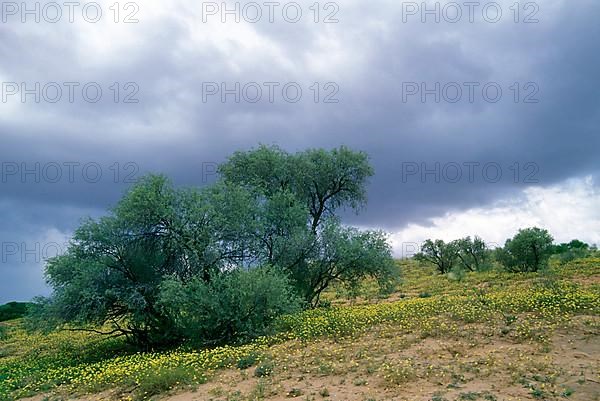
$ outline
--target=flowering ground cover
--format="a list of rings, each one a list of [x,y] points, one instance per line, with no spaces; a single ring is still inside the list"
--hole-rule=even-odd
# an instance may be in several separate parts
[[[0,342],[0,400],[13,400],[41,393],[56,396],[93,394],[109,389],[117,389],[117,399],[149,399],[174,389],[184,390],[209,382],[224,371],[243,370],[254,365],[256,377],[272,377],[273,372],[281,374],[284,367],[297,365],[293,359],[296,352],[307,350],[323,342],[343,344],[378,334],[369,340],[372,345],[383,339],[399,339],[401,347],[417,334],[420,339],[464,337],[472,327],[486,328],[518,341],[534,341],[541,351],[550,346],[554,331],[569,328],[574,318],[583,316],[591,319],[590,330],[598,330],[596,318],[600,315],[600,259],[586,259],[559,266],[553,266],[550,272],[540,273],[514,274],[494,271],[468,274],[459,280],[433,274],[429,269],[405,262],[402,268],[404,279],[397,292],[386,299],[372,300],[367,283],[357,302],[350,302],[340,297],[341,291],[331,291],[326,297],[334,301],[331,307],[314,309],[286,316],[278,321],[273,335],[257,339],[251,343],[203,349],[182,348],[157,352],[135,352],[119,338],[109,339],[94,333],[64,331],[46,334],[25,332],[21,321],[4,322]],[[386,385],[399,386],[443,373],[439,368],[428,368],[420,359],[398,357],[379,361],[373,371]],[[322,356],[313,365],[314,370],[338,374],[352,370],[352,365],[337,362],[334,354]],[[303,395],[300,389],[296,395],[291,389],[285,393],[290,397]],[[377,348],[369,347],[363,352],[377,354]],[[514,364],[520,359],[516,354]]]

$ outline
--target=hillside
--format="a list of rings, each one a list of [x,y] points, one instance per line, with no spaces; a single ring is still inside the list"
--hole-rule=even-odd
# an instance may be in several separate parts
[[[182,348],[163,352],[135,353],[119,339],[107,339],[95,333],[67,332],[44,334],[26,334],[20,321],[4,322],[0,351],[0,400],[13,400],[30,396],[36,401],[69,399],[92,400],[109,399],[118,400],[164,399],[172,401],[209,400],[282,400],[293,398],[304,400],[565,400],[600,400],[600,258],[578,260],[562,265],[555,264],[544,273],[510,273],[495,271],[466,274],[462,279],[439,275],[432,270],[410,261],[399,262],[404,279],[395,292],[387,297],[380,296],[369,282],[365,282],[353,301],[342,287],[330,291],[324,296],[333,305],[288,316],[278,322],[278,333],[249,344],[200,350]]]

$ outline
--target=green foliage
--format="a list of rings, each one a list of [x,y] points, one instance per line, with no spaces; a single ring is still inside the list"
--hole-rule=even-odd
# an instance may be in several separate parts
[[[156,369],[149,370],[146,374],[144,379],[138,383],[135,383],[137,388],[135,390],[135,400],[149,400],[153,396],[163,393],[179,386],[182,386],[193,381],[193,376],[191,372],[183,367],[179,367],[174,369],[160,367]]]
[[[163,276],[170,275],[186,280],[196,275],[207,276],[218,269],[218,251],[211,247],[210,207],[197,201],[204,195],[194,191],[176,191],[164,176],[148,176],[128,192],[109,215],[97,221],[87,220],[78,228],[66,253],[50,260],[46,268],[47,281],[54,289],[53,299],[40,302],[43,306],[37,320],[41,324],[45,322],[58,327],[63,321],[75,324],[102,326],[109,321],[114,327],[111,333],[124,334],[133,341],[143,346],[178,341],[173,332],[171,322],[155,308]]]
[[[552,252],[552,244],[553,238],[546,230],[535,227],[533,228],[521,229],[513,238],[507,240],[503,249],[498,250],[497,255],[498,262],[502,263],[507,270],[513,272],[535,272],[546,266],[549,258]]]
[[[577,259],[579,259],[591,256],[594,252],[594,249],[588,245],[588,244],[576,239],[575,239],[567,243],[563,243],[556,245],[552,246],[552,252],[562,264]]]
[[[41,393],[55,392],[62,395],[78,394],[87,399],[95,397],[89,393],[110,389],[124,390],[128,393],[138,385],[147,381],[149,385],[134,391],[133,396],[143,396],[143,391],[176,386],[180,383],[201,384],[218,369],[236,367],[239,360],[252,355],[261,355],[257,368],[271,363],[262,359],[267,353],[287,351],[288,347],[275,351],[274,344],[296,339],[309,340],[316,338],[350,336],[349,341],[360,333],[377,331],[396,336],[414,332],[447,333],[449,329],[457,335],[464,335],[463,322],[475,322],[510,325],[512,333],[536,332],[543,322],[568,326],[572,314],[582,314],[592,321],[600,312],[600,292],[592,280],[580,280],[586,277],[597,277],[600,272],[600,259],[591,258],[564,265],[551,265],[562,281],[551,286],[539,284],[540,273],[527,273],[515,274],[503,271],[468,273],[462,282],[451,281],[441,275],[431,277],[432,268],[424,268],[411,261],[401,261],[405,272],[402,288],[409,296],[399,301],[327,308],[318,308],[280,317],[282,332],[244,345],[197,349],[186,347],[168,351],[136,352],[129,347],[124,349],[123,338],[108,339],[95,333],[60,331],[45,335],[38,333],[27,333],[21,329],[21,321],[8,322],[9,330],[7,339],[0,342],[0,353],[3,357],[0,366],[0,400],[15,400]],[[416,295],[426,291],[432,296],[421,299]],[[485,291],[472,291],[485,283]],[[450,323],[444,330],[440,322]],[[287,353],[282,356],[296,357]],[[578,285],[574,281],[585,282]]]
[[[395,270],[390,247],[383,233],[343,227],[335,214],[341,208],[359,209],[366,201],[366,181],[373,173],[366,155],[343,147],[329,151],[313,149],[291,155],[276,147],[263,147],[247,152],[238,152],[219,168],[223,179],[203,189],[174,187],[165,176],[148,175],[129,190],[108,215],[98,220],[86,220],[76,231],[68,249],[64,254],[49,260],[46,269],[47,282],[55,289],[51,299],[39,299],[29,326],[55,328],[67,324],[83,327],[110,327],[105,333],[125,336],[132,342],[147,347],[177,343],[186,340],[213,343],[253,337],[263,332],[273,317],[296,309],[297,299],[287,290],[291,284],[308,305],[317,306],[322,291],[335,281],[354,287],[364,277],[376,278],[383,288],[393,287]],[[257,269],[257,266],[273,266],[269,269]]]
[[[569,250],[578,249],[588,249],[590,248],[588,244],[576,239],[572,240],[568,243],[562,243],[553,247],[553,252],[556,253],[561,253]]]
[[[472,239],[469,236],[447,243],[442,240],[437,240],[433,241],[429,239],[424,242],[421,247],[421,252],[415,255],[416,260],[432,263],[436,266],[439,273],[444,274],[451,274],[453,278],[460,279],[462,278],[464,271],[479,271],[487,267],[487,260],[489,255],[486,244],[480,237],[476,236]]]
[[[27,314],[28,308],[32,305],[31,303],[17,302],[10,302],[0,306],[0,322],[6,321],[23,317]]]
[[[360,231],[354,228],[342,226],[338,221],[329,218],[325,223],[316,243],[316,249],[307,260],[290,268],[292,276],[300,293],[315,306],[319,303],[320,295],[333,281],[340,281],[350,287],[356,287],[365,277],[373,277],[379,280],[381,287],[392,285],[394,278],[398,271],[393,260],[390,247],[384,234],[376,231]]]
[[[485,265],[488,255],[486,244],[480,237],[476,236],[472,239],[468,235],[467,237],[454,241],[457,248],[457,256],[463,269],[469,271],[480,271]]]
[[[280,315],[299,311],[301,303],[290,287],[288,278],[274,268],[257,268],[246,271],[238,269],[214,276],[208,283],[198,278],[185,282],[177,278],[166,279],[161,285],[159,299],[157,306],[172,323],[177,335],[195,342],[208,344],[223,343],[238,340],[246,340],[266,334],[271,322]]]
[[[243,356],[239,358],[236,365],[238,369],[246,369],[256,364],[258,360],[258,355],[255,353],[250,353],[248,354]]]
[[[421,245],[421,252],[414,256],[417,261],[424,261],[432,263],[436,266],[439,273],[444,274],[449,273],[452,269],[457,258],[459,250],[458,244],[454,241],[446,244],[443,240],[437,240],[433,241],[428,239]]]
[[[232,185],[239,185],[259,195],[259,202],[264,208],[259,246],[264,246],[263,254],[268,257],[262,262],[270,264],[289,272],[298,291],[309,305],[316,306],[319,302],[321,292],[337,281],[351,287],[367,276],[376,278],[383,288],[392,288],[396,279],[391,250],[383,233],[342,227],[335,213],[341,208],[350,208],[356,211],[366,202],[366,181],[373,173],[366,154],[343,147],[329,151],[318,149],[312,149],[294,154],[290,154],[277,147],[262,146],[257,149],[246,152],[237,152],[219,169],[224,181]]]
[[[328,151],[321,149],[311,149],[294,154],[290,154],[275,146],[269,147],[262,145],[257,149],[245,152],[237,152],[225,163],[220,166],[219,171],[226,182],[241,184],[259,192],[270,198],[282,191],[290,191],[310,212],[310,227],[314,233],[326,217],[333,216],[336,210],[343,207],[349,207],[356,210],[366,202],[366,184],[369,177],[373,175],[373,170],[369,163],[367,155],[363,152],[356,152],[344,147]]]
[[[463,281],[466,275],[465,267],[461,266],[455,266],[448,274],[448,278],[455,281]]]
[[[160,294],[161,285],[167,276],[185,282],[195,279],[207,281],[230,266],[236,266],[245,253],[257,206],[252,195],[242,188],[226,185],[219,185],[200,191],[193,189],[175,189],[164,176],[147,176],[130,190],[108,216],[97,221],[89,220],[78,228],[66,253],[50,260],[46,268],[46,278],[55,291],[51,299],[41,301],[36,326],[45,324],[56,327],[64,323],[99,326],[109,323],[114,327],[108,333],[125,335],[133,342],[143,346],[178,342],[182,340],[175,329],[171,318],[156,307]]]
[[[264,361],[255,369],[254,376],[259,377],[264,377],[269,376],[273,373],[274,369],[274,365],[273,362],[269,361]]]

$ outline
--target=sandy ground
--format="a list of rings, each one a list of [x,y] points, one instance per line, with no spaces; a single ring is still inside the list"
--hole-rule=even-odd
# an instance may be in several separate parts
[[[304,344],[295,342],[274,346],[270,357],[275,369],[268,377],[255,377],[255,366],[245,370],[231,369],[217,372],[207,383],[190,388],[183,388],[152,399],[166,401],[231,401],[254,400],[334,400],[357,401],[404,400],[416,401],[493,400],[557,400],[600,401],[600,317],[577,316],[566,328],[559,329],[547,340],[542,342],[537,339],[517,341],[509,334],[480,324],[467,326],[459,335],[423,337],[388,329],[376,330],[353,340],[336,341],[324,340]],[[68,398],[77,401],[100,401],[126,399],[130,394],[108,391],[103,393],[83,398]],[[45,401],[44,396],[37,396],[26,401]],[[51,401],[68,399],[51,397]]]
[[[349,401],[396,400],[424,401],[435,400],[536,400],[569,399],[581,401],[600,400],[600,336],[580,328],[571,332],[557,332],[551,340],[551,351],[540,353],[537,344],[516,344],[496,339],[473,348],[459,340],[428,339],[415,343],[396,355],[387,354],[386,358],[392,360],[396,357],[411,358],[440,366],[460,366],[463,378],[457,381],[452,376],[452,369],[448,369],[449,375],[433,375],[426,377],[417,369],[415,378],[399,384],[391,384],[374,375],[364,374],[365,366],[358,360],[358,370],[340,374],[307,373],[301,369],[290,371],[286,374],[274,374],[272,378],[260,379],[244,372],[234,371],[222,372],[209,383],[199,386],[195,391],[183,393],[164,398],[168,401],[218,401],[263,399],[273,401],[294,398],[301,400],[345,400]],[[536,395],[523,383],[515,383],[515,376],[526,377],[543,391],[544,395]],[[550,388],[573,390],[571,395],[552,396],[549,392]],[[482,369],[473,369],[477,361],[481,361]],[[490,367],[483,362],[486,358],[493,361]],[[536,375],[542,383],[535,382]],[[543,383],[547,380],[555,383]]]

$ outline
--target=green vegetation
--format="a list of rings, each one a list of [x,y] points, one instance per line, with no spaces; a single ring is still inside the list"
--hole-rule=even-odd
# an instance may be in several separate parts
[[[504,247],[490,250],[482,239],[476,236],[472,239],[468,237],[448,242],[428,239],[422,244],[420,252],[414,256],[415,260],[434,265],[440,274],[450,274],[455,278],[459,280],[464,276],[464,272],[484,271],[490,269],[495,261],[509,272],[535,272],[546,268],[551,257],[555,256],[558,261],[565,263],[579,258],[592,257],[597,254],[597,249],[579,240],[575,240],[557,245],[553,245],[553,239],[547,230],[534,227],[520,230],[513,238],[507,239]]]
[[[579,240],[575,239],[567,243],[563,243],[553,246],[552,253],[562,262],[568,262],[580,258],[589,257],[593,255],[598,252],[595,246],[591,246]]]
[[[456,242],[445,243],[443,240],[437,240],[433,241],[429,239],[421,245],[421,252],[415,255],[415,259],[420,261],[429,262],[436,266],[440,274],[445,274],[451,271],[457,258],[458,248]]]
[[[271,268],[256,268],[248,271],[236,270],[226,275],[218,275],[207,282],[195,277],[186,283],[176,279],[167,279],[161,285],[159,299],[157,306],[168,319],[173,322],[174,328],[183,338],[197,339],[204,344],[218,344],[249,339],[266,333],[272,322],[278,316],[300,310],[300,300],[293,291],[286,276]]]
[[[546,230],[535,227],[520,230],[513,238],[506,241],[504,248],[498,251],[497,258],[509,271],[518,272],[537,271],[546,266],[552,252],[553,237]]]
[[[294,154],[290,154],[276,147],[262,147],[249,152],[237,152],[218,169],[225,182],[248,189],[274,204],[267,213],[269,224],[261,240],[266,244],[267,262],[272,265],[281,266],[290,274],[297,290],[312,307],[318,305],[321,293],[336,281],[352,286],[365,277],[375,277],[384,286],[389,287],[395,279],[391,249],[383,232],[375,231],[362,231],[342,225],[336,215],[339,209],[349,209],[358,212],[366,202],[366,183],[373,174],[373,170],[365,153],[352,151],[344,146],[330,151],[312,149]],[[277,226],[282,218],[286,223],[283,228]],[[282,238],[280,233],[283,229],[287,234]]]
[[[16,302],[10,302],[0,306],[0,322],[6,321],[23,317],[27,314],[28,310],[32,303]]]
[[[255,150],[236,153],[220,167],[221,181],[205,188],[177,188],[164,176],[147,176],[132,188],[104,218],[85,221],[76,231],[66,252],[48,261],[45,275],[54,291],[49,299],[39,299],[29,326],[52,330],[68,325],[71,329],[94,330],[103,326],[103,334],[122,336],[142,349],[169,347],[186,342],[220,344],[247,340],[264,334],[269,323],[279,315],[297,310],[301,306],[318,306],[322,292],[335,282],[351,287],[368,277],[374,278],[385,288],[392,288],[397,273],[385,234],[377,231],[361,231],[341,224],[336,214],[340,208],[359,209],[365,202],[365,185],[372,172],[366,154],[342,147],[331,151],[311,150],[290,155],[279,148],[263,146]]]
[[[176,188],[165,176],[149,175],[131,188],[105,218],[87,220],[76,230],[67,252],[48,261],[45,274],[54,294],[31,305],[13,303],[0,307],[0,315],[12,320],[30,310],[26,318],[0,323],[0,401],[10,401],[44,392],[60,397],[83,396],[112,388],[120,400],[148,400],[174,389],[189,389],[209,382],[223,370],[235,370],[258,382],[247,399],[265,399],[268,388],[289,365],[302,374],[286,391],[277,390],[288,397],[329,398],[331,383],[316,383],[312,393],[297,384],[307,374],[326,376],[358,372],[362,360],[367,375],[376,375],[382,388],[400,388],[414,382],[447,381],[445,389],[456,389],[455,400],[497,399],[490,391],[459,391],[468,378],[480,375],[484,366],[489,378],[497,362],[492,356],[435,366],[411,355],[394,355],[428,338],[467,340],[471,348],[497,337],[515,344],[537,343],[536,353],[550,353],[554,331],[569,328],[581,316],[586,332],[596,333],[600,311],[600,259],[593,248],[577,240],[555,246],[548,231],[534,227],[521,230],[502,248],[491,251],[478,236],[451,241],[427,240],[413,260],[394,261],[384,232],[365,231],[343,225],[337,213],[345,207],[357,211],[366,201],[366,182],[373,173],[366,154],[342,147],[331,151],[313,150],[290,154],[278,148],[263,146],[247,152],[238,152],[220,166],[219,182],[204,188]],[[510,382],[522,384],[531,397],[568,396],[576,390],[566,387],[549,390],[545,383],[555,385],[557,375],[546,361],[524,362],[518,353],[519,370],[509,361],[502,372],[521,373]],[[357,340],[351,353],[337,348],[329,353],[320,346],[330,343],[341,344],[361,338],[368,348]],[[339,383],[369,390],[370,379],[358,374],[346,382],[345,375]],[[464,344],[445,344],[454,359],[467,354]],[[437,389],[430,394],[439,400],[448,394]],[[243,399],[238,389],[226,399]],[[308,349],[315,358],[305,365]],[[473,334],[479,329],[485,341]],[[376,361],[369,356],[382,352]],[[376,341],[381,350],[369,346]],[[215,387],[214,394],[225,394]]]
[[[486,267],[486,263],[489,257],[489,253],[485,243],[480,237],[475,236],[474,239],[467,237],[446,243],[441,240],[437,240],[433,241],[429,239],[424,242],[421,247],[421,252],[415,255],[415,259],[425,262],[429,262],[435,265],[439,273],[444,274],[451,272],[458,263],[461,270],[472,271],[479,271]]]
[[[508,334],[523,341],[544,342],[554,329],[567,324],[575,315],[598,316],[600,312],[600,287],[592,281],[586,286],[575,284],[573,277],[584,279],[600,277],[600,259],[584,259],[562,265],[556,264],[546,273],[512,273],[495,270],[467,273],[464,280],[458,282],[441,275],[432,276],[433,269],[422,268],[410,261],[402,262],[404,281],[398,290],[408,296],[398,301],[349,306],[335,296],[335,290],[328,291],[324,297],[334,301],[334,306],[303,311],[277,318],[273,326],[277,332],[244,345],[198,349],[186,347],[160,352],[135,352],[120,338],[110,338],[94,333],[61,331],[45,335],[25,332],[20,321],[10,323],[8,336],[1,344],[2,363],[0,367],[0,400],[13,400],[27,395],[49,391],[81,394],[100,391],[107,388],[134,389],[131,396],[140,399],[149,399],[151,394],[206,382],[221,369],[257,367],[252,376],[269,377],[277,374],[280,363],[271,359],[291,356],[285,346],[299,340],[304,348],[313,342],[329,338],[338,341],[348,338],[357,338],[380,327],[386,327],[390,332],[419,333],[423,336],[463,335],[466,325],[482,323],[487,327],[509,325]],[[418,362],[382,365],[375,371],[391,383],[405,383],[415,380]],[[362,300],[371,287],[365,284],[360,296]],[[418,294],[428,292],[430,297],[420,298]],[[335,367],[329,367],[325,372],[335,372]]]

